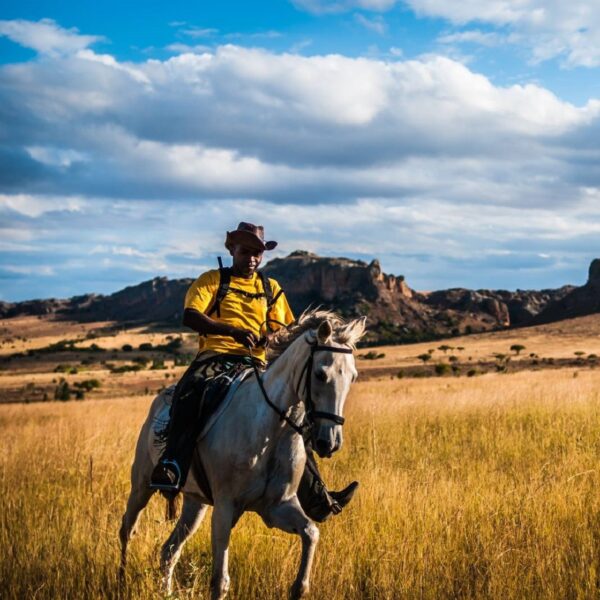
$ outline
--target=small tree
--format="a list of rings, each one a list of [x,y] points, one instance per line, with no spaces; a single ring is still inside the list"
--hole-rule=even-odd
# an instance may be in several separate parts
[[[424,353],[417,356],[417,358],[421,360],[424,364],[431,359],[431,354],[427,353]]]
[[[71,391],[68,383],[63,379],[59,383],[55,390],[54,396],[56,400],[64,401],[68,401],[71,397]]]
[[[510,350],[516,353],[516,355],[520,355],[520,352],[525,349],[525,346],[521,344],[514,344],[510,346]]]
[[[443,363],[439,363],[434,366],[436,375],[441,376],[447,374],[451,371],[450,365]]]
[[[439,345],[438,350],[445,352],[443,353],[446,354],[448,350],[452,350],[453,348],[454,347],[444,344],[440,346]]]

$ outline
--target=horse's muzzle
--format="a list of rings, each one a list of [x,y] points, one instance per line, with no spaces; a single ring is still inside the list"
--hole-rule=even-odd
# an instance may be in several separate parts
[[[317,429],[313,438],[313,445],[316,452],[320,458],[329,457],[341,448],[342,442],[342,437],[341,426],[320,425]]]

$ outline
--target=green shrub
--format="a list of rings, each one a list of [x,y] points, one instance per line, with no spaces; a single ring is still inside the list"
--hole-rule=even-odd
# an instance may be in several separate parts
[[[97,388],[101,387],[101,382],[97,379],[90,379],[79,382],[74,383],[74,387],[84,391],[90,391]]]
[[[385,357],[385,353],[379,353],[375,351],[370,351],[366,353],[358,356],[360,357],[358,358],[365,360],[375,360],[380,359]]]
[[[130,365],[123,365],[117,366],[110,364],[106,364],[111,373],[117,373],[134,372],[142,370],[142,366],[138,364]]]
[[[434,366],[434,370],[436,374],[436,375],[441,376],[448,374],[452,371],[449,365],[444,363],[438,363]]]
[[[55,399],[61,401],[69,401],[71,398],[71,390],[68,383],[62,378],[61,380],[55,389],[54,396]]]

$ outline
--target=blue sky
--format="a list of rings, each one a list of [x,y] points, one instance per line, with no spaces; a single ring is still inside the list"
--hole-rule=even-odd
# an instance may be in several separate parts
[[[459,5],[435,0],[302,0],[271,2],[109,2],[4,2],[0,12],[0,301],[95,292],[107,293],[155,276],[192,277],[215,264],[226,230],[245,220],[265,223],[269,237],[279,239],[278,257],[300,248],[326,255],[380,260],[385,271],[403,275],[416,290],[450,287],[535,288],[584,283],[589,262],[599,256],[600,212],[600,5],[584,0],[464,0]]]

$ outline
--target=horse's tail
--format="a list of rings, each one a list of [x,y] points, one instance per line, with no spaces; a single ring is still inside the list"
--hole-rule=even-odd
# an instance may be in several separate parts
[[[177,518],[178,516],[180,504],[180,493],[175,496],[169,497],[166,501],[165,514],[165,518],[167,521],[171,521]]]

